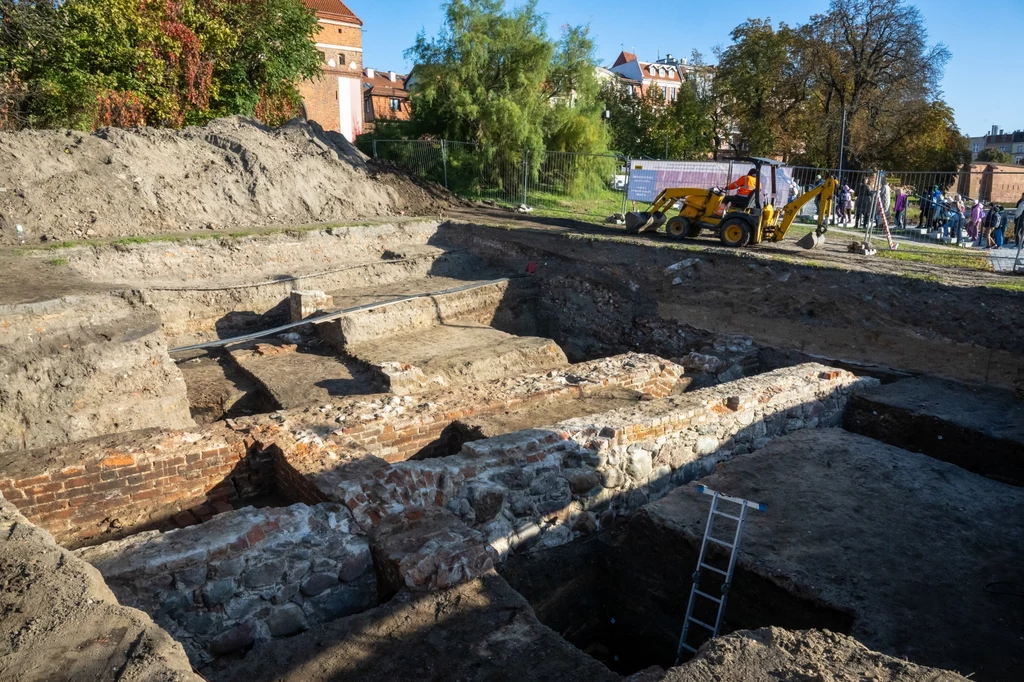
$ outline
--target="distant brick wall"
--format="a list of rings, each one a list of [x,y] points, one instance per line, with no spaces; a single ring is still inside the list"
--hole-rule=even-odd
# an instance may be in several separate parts
[[[1015,203],[1024,192],[1024,166],[1019,166],[1003,164],[994,164],[976,163],[962,169],[957,189],[962,196],[1002,203]]]

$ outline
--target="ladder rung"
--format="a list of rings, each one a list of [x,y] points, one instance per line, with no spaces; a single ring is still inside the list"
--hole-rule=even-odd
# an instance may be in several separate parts
[[[685,643],[680,643],[680,648],[683,648],[693,653],[696,653],[697,651],[695,648]]]
[[[712,632],[716,631],[716,628],[704,622],[690,616],[689,620],[694,623]]]
[[[711,566],[705,563],[700,563],[699,567],[707,569],[724,576],[728,576],[727,571],[722,570],[718,568]]]
[[[714,538],[709,536],[709,537],[705,538],[709,541],[722,546],[727,547],[731,549],[733,547],[732,543],[724,541],[720,539]]]
[[[739,516],[734,515],[719,511],[716,509],[713,513],[717,515],[723,516],[732,519],[736,521],[740,521],[741,520]]]
[[[715,597],[699,590],[694,590],[695,594],[720,604],[723,600],[721,598]]]

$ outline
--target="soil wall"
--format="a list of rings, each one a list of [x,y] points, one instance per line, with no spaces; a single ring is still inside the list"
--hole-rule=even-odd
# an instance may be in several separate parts
[[[164,682],[201,682],[201,678],[194,674],[182,647],[174,641],[143,612],[120,605],[95,568],[56,544],[50,534],[32,524],[9,502],[0,497],[0,584],[4,606],[0,611],[0,627],[6,635],[0,649],[0,679],[24,682],[49,682],[53,680],[160,680]]]
[[[546,230],[510,229],[451,222],[443,224],[438,236],[455,247],[464,247],[483,258],[521,272],[532,261],[542,290],[537,316],[541,334],[561,344],[571,360],[635,347],[673,359],[723,335],[744,335],[757,346],[855,364],[880,366],[976,383],[1009,387],[1024,379],[1024,360],[1019,352],[1018,293],[989,288],[954,286],[882,272],[870,272],[761,260],[752,251],[689,251],[674,244],[598,240]],[[762,354],[754,352],[745,360],[756,365]]]
[[[0,403],[0,451],[35,448],[149,427],[182,428],[192,425],[183,377],[170,359],[156,312],[134,299],[109,296],[77,296],[30,304],[0,306]]]

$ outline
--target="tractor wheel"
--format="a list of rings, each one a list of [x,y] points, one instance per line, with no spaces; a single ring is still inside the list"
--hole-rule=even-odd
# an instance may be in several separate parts
[[[686,235],[689,229],[689,221],[682,216],[674,216],[668,220],[665,226],[666,235],[673,239],[683,239]]]
[[[742,247],[749,243],[751,236],[751,230],[748,222],[740,218],[724,219],[719,227],[719,238],[724,245],[732,247]]]
[[[692,239],[698,237],[702,229],[699,223],[688,219],[680,215],[672,218],[666,223],[666,234],[674,239]]]

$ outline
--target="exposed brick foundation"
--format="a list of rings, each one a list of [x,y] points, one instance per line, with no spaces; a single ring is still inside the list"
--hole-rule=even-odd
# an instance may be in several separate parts
[[[565,370],[486,383],[455,392],[415,398],[382,395],[338,399],[326,409],[288,412],[205,426],[194,431],[146,432],[113,436],[45,450],[8,453],[0,463],[0,493],[32,521],[51,532],[60,543],[75,547],[122,535],[168,519],[180,511],[215,501],[238,502],[275,489],[275,477],[287,499],[313,504],[327,500],[310,482],[274,462],[275,454],[287,450],[289,458],[309,457],[335,469],[341,462],[331,456],[340,453],[352,461],[372,455],[394,463],[415,456],[446,455],[448,443],[439,437],[457,419],[550,400],[566,400],[613,387],[631,388],[653,397],[666,396],[680,379],[682,368],[653,356],[631,354],[570,367]],[[340,445],[315,434],[330,432]]]
[[[242,500],[267,491],[273,483],[272,462],[269,453],[257,452],[248,457],[244,439],[224,425],[212,425],[199,431],[105,437],[76,445],[12,454],[0,466],[7,476],[0,479],[0,493],[33,522],[50,531],[60,543],[77,547],[106,535],[166,520],[178,512],[208,502]]]

